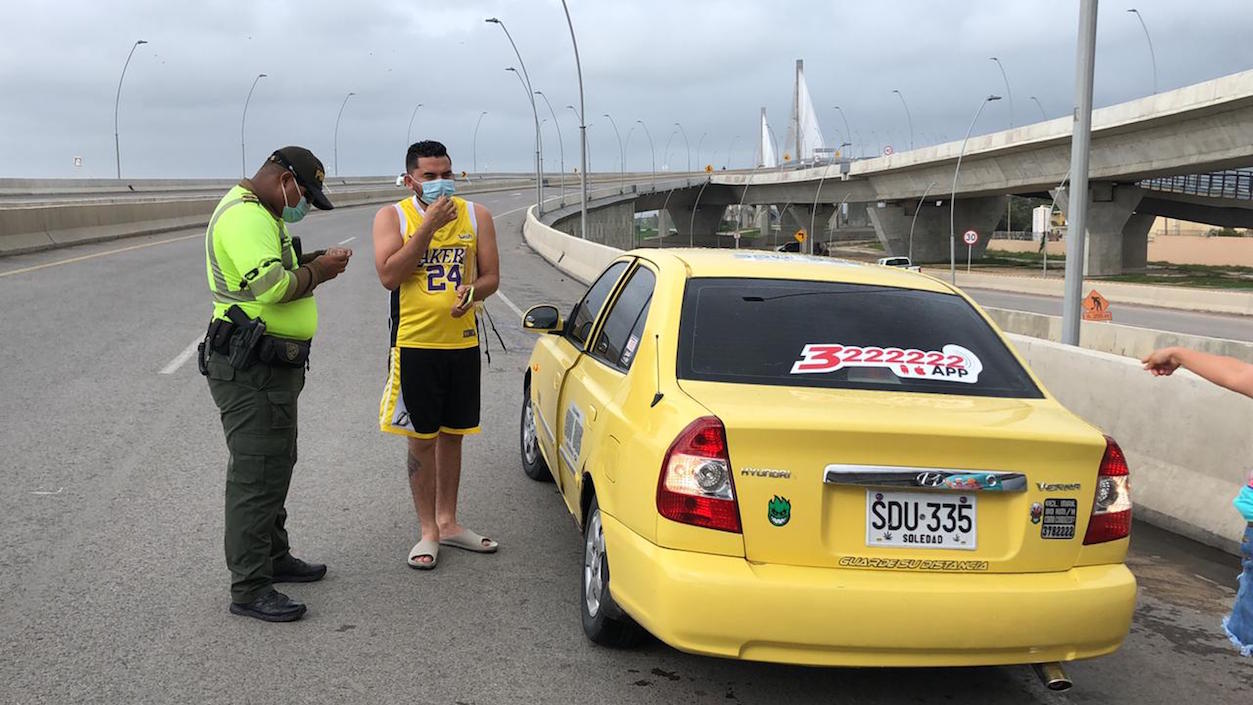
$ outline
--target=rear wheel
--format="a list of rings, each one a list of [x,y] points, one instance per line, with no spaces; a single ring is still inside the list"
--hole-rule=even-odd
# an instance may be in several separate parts
[[[525,391],[521,414],[521,431],[520,438],[522,463],[524,472],[529,478],[539,481],[546,481],[551,480],[552,476],[539,448],[535,416],[529,386]]]
[[[603,531],[602,518],[597,501],[594,497],[588,510],[584,529],[585,549],[581,583],[580,608],[584,631],[590,640],[600,645],[615,648],[627,648],[637,645],[644,635],[643,629],[621,610],[613,600],[609,588],[609,571]]]

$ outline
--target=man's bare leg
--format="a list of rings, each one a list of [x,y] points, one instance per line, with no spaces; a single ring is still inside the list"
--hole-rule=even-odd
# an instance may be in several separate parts
[[[420,439],[411,437],[408,442],[407,459],[408,478],[413,501],[421,526],[422,540],[438,542],[440,537],[436,495],[437,485],[437,441],[433,439]],[[417,561],[424,563],[432,563],[431,556],[422,556]]]
[[[440,432],[434,445],[435,464],[437,475],[435,498],[435,515],[438,525],[439,535],[450,536],[458,533],[463,529],[456,521],[456,513],[461,467],[463,435]]]

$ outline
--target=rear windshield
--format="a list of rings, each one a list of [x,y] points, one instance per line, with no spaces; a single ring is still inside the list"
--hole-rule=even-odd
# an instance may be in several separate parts
[[[682,379],[768,385],[880,390],[1020,398],[1042,398],[1042,393],[984,319],[962,298],[949,294],[858,284],[746,278],[695,278],[686,283],[680,327],[678,375]]]

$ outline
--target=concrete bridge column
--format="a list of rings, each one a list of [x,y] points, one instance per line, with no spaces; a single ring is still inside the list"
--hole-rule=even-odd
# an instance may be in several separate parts
[[[671,218],[669,213],[665,208],[657,210],[658,235],[659,241],[664,242],[672,226]]]
[[[825,241],[830,228],[830,222],[836,211],[835,204],[819,203],[816,208],[811,204],[798,204],[794,203],[787,207],[782,217],[780,237],[791,240],[797,230],[804,230],[810,237],[807,242],[813,240],[815,236],[822,236],[818,238]]]
[[[587,210],[587,240],[614,247],[628,250],[634,248],[634,201],[624,201],[611,205]],[[554,223],[554,228],[574,237],[581,237],[581,225],[579,215],[576,211],[572,216],[566,216]]]
[[[950,258],[950,202],[946,197],[938,207],[935,200],[926,201],[918,212],[913,234],[912,257],[914,263],[947,263]],[[987,249],[988,238],[1004,211],[1004,198],[994,197],[958,198],[953,216],[956,241],[955,256],[958,261],[965,261],[967,247],[961,238],[964,232],[973,229],[981,235],[971,254],[975,258],[981,257]],[[882,208],[870,203],[865,210],[887,255],[902,256],[910,254],[909,235],[919,201],[887,203]]]
[[[1136,214],[1135,210],[1144,196],[1144,191],[1138,187],[1097,181],[1090,186],[1090,200],[1085,248],[1085,276],[1110,276],[1124,273],[1145,271],[1147,264],[1147,237],[1154,218],[1147,214]],[[1068,191],[1055,192],[1056,202],[1065,214],[1069,212]]]
[[[690,244],[695,247],[719,247],[717,231],[726,208],[726,204],[693,205],[671,205],[659,212],[668,212],[673,221],[678,234],[669,244],[676,246],[685,246]]]

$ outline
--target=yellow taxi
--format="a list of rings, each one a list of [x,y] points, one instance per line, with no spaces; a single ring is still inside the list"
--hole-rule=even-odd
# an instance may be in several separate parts
[[[524,314],[523,327],[540,334],[525,372],[520,451],[527,476],[554,480],[585,538],[581,609],[585,634],[596,643],[627,647],[645,630],[683,652],[760,661],[835,666],[952,666],[1025,663],[1059,670],[1059,662],[1105,655],[1119,648],[1131,625],[1137,584],[1124,563],[1131,523],[1128,468],[1118,444],[1061,406],[1040,384],[985,313],[963,293],[942,281],[903,269],[773,252],[651,249],[625,253],[607,267],[565,319],[554,305],[535,306]]]

